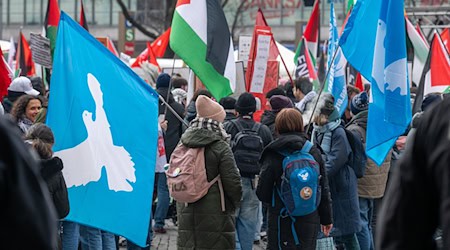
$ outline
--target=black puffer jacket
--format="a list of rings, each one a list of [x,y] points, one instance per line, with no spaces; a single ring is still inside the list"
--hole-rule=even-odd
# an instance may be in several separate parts
[[[276,113],[272,111],[266,110],[261,117],[261,123],[267,126],[270,130],[272,134],[272,137],[275,138],[277,137],[275,133],[275,125]]]
[[[291,152],[297,151],[301,149],[306,141],[306,136],[302,133],[287,133],[281,135],[264,149],[261,159],[262,168],[256,194],[261,201],[271,205],[274,192],[275,192],[275,206],[269,206],[269,216],[268,249],[278,249],[278,216],[281,210],[284,206],[274,187],[280,188],[281,184],[281,177],[283,173],[282,164],[284,157],[278,152],[284,150]],[[302,249],[315,249],[315,243],[319,229],[319,224],[326,225],[332,224],[332,207],[327,175],[325,169],[320,150],[317,147],[313,146],[310,153],[319,164],[322,177],[320,183],[322,188],[321,201],[317,211],[306,216],[296,217],[295,227],[300,241],[300,245],[304,245]],[[294,240],[292,234],[291,226],[292,220],[288,217],[281,219],[281,241],[285,243],[286,249],[296,249]]]
[[[63,163],[61,159],[57,157],[53,157],[53,158],[45,160],[41,160],[41,173],[47,185],[52,199],[58,214],[58,218],[61,219],[65,218],[68,214],[70,209],[68,197],[67,187],[62,173]]]

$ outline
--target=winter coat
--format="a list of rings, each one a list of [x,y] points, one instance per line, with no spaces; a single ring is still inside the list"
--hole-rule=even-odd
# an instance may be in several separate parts
[[[177,145],[182,134],[183,128],[184,125],[177,118],[168,108],[165,114],[165,118],[168,122],[168,127],[164,134],[164,138],[166,154],[167,160],[169,161],[171,155]],[[184,118],[184,110],[183,106],[175,101],[171,92],[167,101],[168,88],[160,88],[156,90],[164,99],[175,111],[181,118]],[[159,105],[159,115],[164,114],[166,107],[160,100]]]
[[[378,216],[376,239],[378,248],[387,250],[400,249],[436,249],[435,230],[440,226],[442,230],[443,247],[439,249],[450,249],[450,169],[449,165],[450,159],[450,99],[446,99],[431,110],[426,112],[422,120],[418,126],[415,134],[408,143],[397,168],[393,171],[393,175],[384,198],[382,207]]]
[[[237,117],[234,113],[228,112],[226,112],[226,116],[224,120],[224,123],[232,120],[236,119]]]
[[[273,139],[269,128],[265,125],[261,124],[258,135],[260,136],[263,142],[264,147],[268,145]],[[250,118],[247,118],[239,117],[235,120],[245,129],[251,129],[254,125],[256,122]],[[231,140],[233,140],[237,133],[240,132],[236,126],[231,122],[224,123],[224,127],[227,133],[231,135]],[[253,178],[255,176],[244,173],[241,173],[241,176],[249,178]]]
[[[31,154],[29,149],[24,144],[17,128],[13,123],[0,116],[0,213],[3,217],[0,226],[0,240],[2,243],[1,249],[56,249],[57,237],[57,221],[55,209],[50,199],[49,193],[42,178],[39,173],[39,165],[35,157]],[[16,239],[20,239],[19,243]]]
[[[242,190],[241,179],[237,168],[235,164],[233,155],[229,146],[217,133],[204,129],[200,129],[188,128],[182,137],[181,142],[188,147],[205,147],[205,162],[208,182],[220,174],[224,191],[226,212],[222,212],[221,205],[219,187],[217,182],[211,187],[206,195],[198,201],[187,206],[183,203],[177,203],[178,224],[178,240],[177,244],[179,250],[188,249],[235,249],[235,209],[239,207],[239,204],[242,197]]]
[[[68,215],[70,207],[69,204],[67,188],[62,172],[63,167],[63,163],[61,159],[57,157],[53,157],[53,158],[45,160],[41,160],[41,174],[47,185],[49,191],[57,212],[59,219],[63,219]]]
[[[261,123],[267,126],[270,130],[273,138],[276,138],[275,127],[275,120],[277,113],[274,113],[276,112],[266,110],[263,114],[261,118]]]
[[[366,198],[374,199],[383,197],[385,192],[388,175],[390,167],[391,153],[388,153],[387,156],[381,166],[379,168],[372,160],[368,158],[367,160],[366,169],[365,173],[363,177],[358,179],[358,193],[359,197]],[[350,130],[356,129],[355,126],[359,126],[364,132],[363,137],[363,141],[366,142],[367,121],[368,117],[368,111],[362,111],[352,118],[350,122],[345,127]]]
[[[278,152],[285,150],[292,152],[300,150],[306,141],[306,136],[302,133],[287,133],[281,135],[264,149],[261,159],[262,168],[256,192],[259,199],[265,203],[272,204],[272,198],[275,194],[275,206],[269,205],[268,238],[268,249],[278,249],[278,216],[281,210],[284,206],[277,192],[276,188],[280,189],[281,181],[281,177],[283,173],[282,164],[284,157]],[[319,164],[322,177],[320,183],[322,189],[321,198],[321,202],[318,209],[315,213],[300,217],[296,217],[295,227],[303,249],[309,249],[306,245],[310,245],[315,250],[315,244],[320,224],[325,225],[332,224],[332,208],[327,176],[320,151],[317,147],[313,146],[310,152]],[[281,238],[282,242],[288,242],[286,246],[294,246],[295,242],[293,238],[291,229],[292,221],[289,217],[281,219]]]
[[[359,232],[361,229],[361,224],[359,204],[357,189],[357,178],[353,169],[348,164],[349,157],[351,153],[351,148],[346,136],[345,131],[341,125],[332,131],[331,140],[331,148],[329,153],[325,155],[325,165],[330,187],[333,204],[333,217],[334,221],[333,228],[331,232],[331,236],[340,236],[347,235]],[[324,134],[319,133],[315,133],[314,141],[321,145]]]

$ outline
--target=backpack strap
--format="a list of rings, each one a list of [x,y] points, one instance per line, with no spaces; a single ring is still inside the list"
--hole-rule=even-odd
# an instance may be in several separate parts
[[[301,150],[302,152],[309,153],[313,145],[311,142],[307,141],[306,141],[303,146]]]
[[[218,182],[219,189],[220,195],[221,206],[222,212],[225,212],[225,203],[224,192],[222,182],[219,174],[210,182],[209,183],[209,187],[210,187],[216,182]]]
[[[243,126],[237,121],[237,119],[233,120],[231,120],[231,123],[235,125],[238,130],[238,132],[240,132],[244,130]]]
[[[261,124],[257,122],[256,121],[251,130],[257,133],[258,135],[259,133],[259,131],[261,127]]]

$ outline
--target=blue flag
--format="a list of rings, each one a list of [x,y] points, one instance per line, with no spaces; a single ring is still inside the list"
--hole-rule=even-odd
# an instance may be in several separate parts
[[[70,212],[66,219],[121,235],[141,246],[145,246],[148,232],[153,191],[158,131],[158,94],[114,55],[65,13],[61,13],[58,31],[51,83],[47,122],[54,132],[55,137],[54,154],[61,158],[64,164],[63,174],[68,188],[70,205]]]
[[[329,71],[329,75],[326,83],[324,91],[332,94],[335,100],[334,104],[340,115],[342,116],[348,104],[348,99],[346,85],[345,73],[346,59],[343,54],[341,48],[338,47],[339,38],[337,29],[335,16],[334,5],[333,1],[331,1],[330,6],[330,24],[329,37],[327,63]],[[334,62],[333,60],[334,55]]]
[[[349,62],[366,77],[368,72],[371,80],[371,90],[369,110],[366,151],[367,155],[380,166],[393,146],[397,138],[405,132],[411,120],[411,107],[407,69],[406,46],[406,38],[404,12],[404,2],[400,0],[359,0],[349,20],[343,35],[345,39],[340,41],[342,48]],[[372,13],[379,8],[378,15]],[[376,31],[372,34],[368,31]]]

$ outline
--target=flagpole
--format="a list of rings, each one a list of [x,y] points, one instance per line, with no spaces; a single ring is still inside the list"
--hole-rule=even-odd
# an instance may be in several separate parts
[[[176,55],[174,52],[173,61],[173,62],[171,70],[170,78],[171,80],[169,82],[168,90],[166,98],[166,100],[170,100],[169,99],[171,91],[172,83],[172,79],[175,65]],[[170,105],[168,105],[164,100],[164,102],[166,105],[164,113],[164,120],[167,113],[167,109],[170,107],[171,109]],[[176,112],[173,111],[173,108],[171,111],[175,114],[177,115]]]
[[[187,127],[190,125],[184,120],[184,119],[179,116],[176,112],[164,99],[161,95],[157,95],[159,96],[159,100],[161,100],[161,101],[166,107],[166,111],[168,110],[182,123]]]
[[[328,79],[329,74],[331,69],[336,57],[338,50],[339,52],[340,45],[338,45],[333,55],[332,59],[330,63],[330,67],[327,70],[326,77],[325,75],[325,80],[324,84],[321,84],[320,90],[317,96],[317,99],[314,105],[309,121],[310,121],[307,127],[306,131],[309,131],[310,126],[312,122],[313,117],[319,101],[319,99],[322,93],[325,86],[325,84]]]

